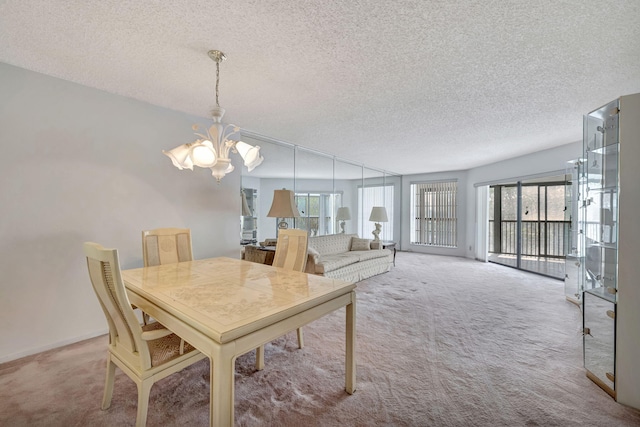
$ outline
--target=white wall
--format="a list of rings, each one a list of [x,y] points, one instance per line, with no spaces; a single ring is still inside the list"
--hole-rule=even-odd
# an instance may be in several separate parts
[[[466,188],[467,186],[465,207],[466,211],[466,243],[464,256],[471,258],[475,257],[476,215],[475,197],[476,192],[474,186],[481,183],[513,182],[528,176],[565,171],[567,167],[567,162],[581,157],[582,149],[582,142],[578,141],[558,147],[503,161],[468,170]],[[581,120],[575,126],[582,127]]]
[[[119,249],[122,268],[142,267],[141,230],[169,226],[192,228],[194,257],[239,256],[240,158],[232,160],[237,169],[218,184],[207,170],[179,171],[161,151],[194,139],[191,128],[194,122],[207,123],[206,119],[197,118],[0,63],[0,222],[0,362],[6,361],[106,332],[106,322],[90,284],[82,251],[83,241],[93,241]]]

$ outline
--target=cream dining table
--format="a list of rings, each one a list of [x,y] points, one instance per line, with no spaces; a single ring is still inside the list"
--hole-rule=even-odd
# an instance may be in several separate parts
[[[352,395],[356,386],[355,341],[355,309],[356,305],[355,284],[323,277],[225,257],[214,258],[126,270],[121,273],[131,302],[156,319],[210,358],[210,425],[215,426],[232,426],[234,422],[234,374],[236,357],[338,309],[346,307],[345,391]]]

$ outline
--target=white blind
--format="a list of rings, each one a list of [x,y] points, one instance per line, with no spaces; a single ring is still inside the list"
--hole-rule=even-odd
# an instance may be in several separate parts
[[[378,186],[358,187],[358,214],[361,219],[359,234],[361,238],[374,238],[371,234],[375,227],[373,222],[369,222],[371,211],[374,206],[384,206],[387,212],[388,222],[382,224],[382,230],[379,236],[380,240],[393,240],[393,235],[394,214],[393,209],[394,185]]]
[[[457,247],[457,181],[437,182],[411,184],[412,196],[412,216],[414,220],[411,243],[415,244],[448,247]]]

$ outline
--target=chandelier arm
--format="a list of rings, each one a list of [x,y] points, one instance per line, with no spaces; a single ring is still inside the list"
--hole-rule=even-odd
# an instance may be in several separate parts
[[[232,124],[227,124],[226,126],[225,124],[223,131],[223,135],[225,135],[225,138],[229,136],[239,132],[239,128],[236,126]],[[233,126],[233,130],[229,132],[228,133],[228,129]]]
[[[207,128],[207,132],[208,138],[213,143],[215,152],[219,155],[221,154],[220,145],[220,141],[222,138],[221,134],[220,136],[219,134],[217,138],[213,138],[211,134]]]
[[[220,148],[218,152],[221,158],[227,158],[228,160],[229,156],[228,150],[226,147],[225,141],[221,141]]]

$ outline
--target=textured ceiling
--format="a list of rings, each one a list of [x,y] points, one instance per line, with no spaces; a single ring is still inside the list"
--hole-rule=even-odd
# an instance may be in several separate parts
[[[228,58],[221,66],[220,103],[227,111],[225,120],[256,133],[314,149],[385,170],[404,174],[465,169],[580,140],[583,114],[619,96],[640,91],[640,1],[636,0],[498,0],[427,0],[417,1],[343,0],[321,1],[261,0],[216,1],[212,0],[134,1],[112,0],[0,0],[0,61],[110,92],[203,117],[214,103],[215,65],[206,54],[209,49],[223,50]]]

